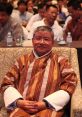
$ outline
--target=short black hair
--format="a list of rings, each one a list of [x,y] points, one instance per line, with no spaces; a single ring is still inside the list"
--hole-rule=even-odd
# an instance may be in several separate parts
[[[9,15],[11,15],[13,8],[12,4],[10,3],[8,3],[0,2],[0,10],[1,12],[5,12]]]
[[[17,4],[19,7],[20,4],[24,4],[26,7],[26,2],[23,0],[19,0]]]
[[[37,5],[38,9],[38,10],[44,8],[45,4],[46,3],[41,3]]]
[[[45,6],[46,10],[46,11],[51,7],[53,7],[57,9],[59,8],[55,5],[51,4],[46,4],[46,8]]]

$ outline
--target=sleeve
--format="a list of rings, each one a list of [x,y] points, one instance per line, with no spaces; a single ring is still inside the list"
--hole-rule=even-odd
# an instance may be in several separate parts
[[[4,91],[4,102],[5,102],[5,107],[8,107],[10,105],[12,106],[14,101],[15,102],[17,99],[22,98],[23,99],[22,95],[18,92],[18,90],[15,89],[14,87],[9,87]],[[14,104],[16,104],[14,103]],[[15,105],[14,106],[15,106]]]
[[[60,86],[60,90],[63,90],[69,93],[70,97],[72,95],[76,87],[77,83],[77,78],[76,74],[74,70],[69,62],[69,60],[67,58],[60,56],[58,59],[59,64],[60,68],[61,79]]]
[[[51,108],[51,107],[55,109],[57,111],[61,110],[61,108],[62,110],[64,106],[68,103],[70,99],[70,95],[65,91],[64,90],[61,90],[57,91],[51,94],[43,99],[45,101],[47,101],[49,107]]]
[[[18,87],[19,82],[20,80],[19,81],[20,77],[20,73],[24,67],[25,61],[24,56],[21,56],[15,63],[11,69],[10,68],[9,73],[8,71],[4,78],[1,85],[1,91],[3,94],[5,105],[5,107],[8,107],[11,103],[11,107],[12,109],[13,105],[12,103],[16,100],[20,98],[23,98],[21,94],[19,93],[17,89]]]
[[[58,58],[59,68],[60,66],[61,81],[59,84],[59,90],[51,94],[43,99],[44,100],[46,100],[50,105],[52,107],[57,111],[58,111],[64,108],[65,105],[69,102],[70,98],[74,91],[77,84],[77,78],[75,73],[68,60],[68,59],[62,56],[59,56]]]
[[[3,79],[1,86],[1,91],[4,92],[5,90],[6,89],[10,86],[17,88],[20,80],[20,73],[24,67],[24,60],[25,62],[24,56],[22,56],[17,60],[16,61],[14,65],[13,65],[11,69],[7,72]]]

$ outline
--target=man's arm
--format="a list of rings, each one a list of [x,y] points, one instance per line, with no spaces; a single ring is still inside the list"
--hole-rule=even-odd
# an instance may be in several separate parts
[[[17,100],[18,99],[23,99],[22,95],[18,92],[18,90],[13,87],[12,88],[11,86],[7,88],[4,92],[4,97],[5,107],[7,107]]]
[[[48,106],[48,108],[52,108],[56,110],[57,111],[61,110],[61,108],[62,110],[64,106],[68,103],[70,99],[70,95],[65,91],[64,90],[60,90],[58,91],[57,91],[44,98],[43,100],[47,102]]]
[[[17,89],[19,82],[20,76],[20,72],[24,67],[24,56],[21,56],[15,63],[12,68],[11,68],[9,72],[7,72],[7,74],[5,76],[1,85],[1,90],[4,96],[5,107],[6,106],[7,107],[11,104],[16,100],[19,98],[23,98],[21,94],[19,93]]]
[[[49,104],[47,105],[51,105],[49,106],[54,108],[52,109],[56,109],[54,110],[58,111],[60,110],[63,109],[64,106],[69,102],[70,98],[74,91],[77,83],[77,80],[76,75],[68,60],[69,59],[64,58],[66,57],[61,57],[61,55],[58,59],[59,64],[60,68],[61,77],[62,77],[60,84],[60,89],[57,91],[51,94],[43,99],[44,100]]]

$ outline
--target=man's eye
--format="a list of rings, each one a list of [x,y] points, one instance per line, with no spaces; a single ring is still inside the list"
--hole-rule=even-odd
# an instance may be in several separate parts
[[[37,39],[37,40],[41,38],[40,36],[36,36],[35,39]]]
[[[48,41],[50,39],[48,37],[44,37],[44,40]]]

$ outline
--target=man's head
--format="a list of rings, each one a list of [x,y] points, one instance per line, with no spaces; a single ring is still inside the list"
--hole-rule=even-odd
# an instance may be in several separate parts
[[[44,18],[45,14],[45,4],[41,4],[43,3],[39,4],[38,5],[38,12],[41,17]]]
[[[18,10],[21,12],[19,13],[24,13],[26,10],[26,2],[25,2],[22,0],[18,1],[18,5],[17,3],[18,6]]]
[[[5,24],[9,18],[12,12],[13,8],[13,6],[9,3],[0,2],[0,22],[1,24]]]
[[[46,5],[46,6],[45,19],[47,23],[51,26],[53,25],[55,20],[56,20],[58,12],[58,9],[56,5],[49,4],[51,5]]]
[[[41,56],[47,53],[52,49],[54,42],[54,34],[51,28],[47,26],[41,26],[37,28],[34,32],[33,39],[32,39],[34,50],[37,54],[37,55]]]
[[[80,16],[79,12],[80,14],[80,9],[81,7],[79,2],[78,1],[70,0],[67,5],[69,13],[72,15],[72,19],[73,19],[77,20]]]
[[[27,10],[28,11],[32,13],[33,11],[34,4],[32,0],[28,0],[27,2],[26,0]]]
[[[57,0],[58,5],[61,6],[64,4],[63,1],[64,0]]]

